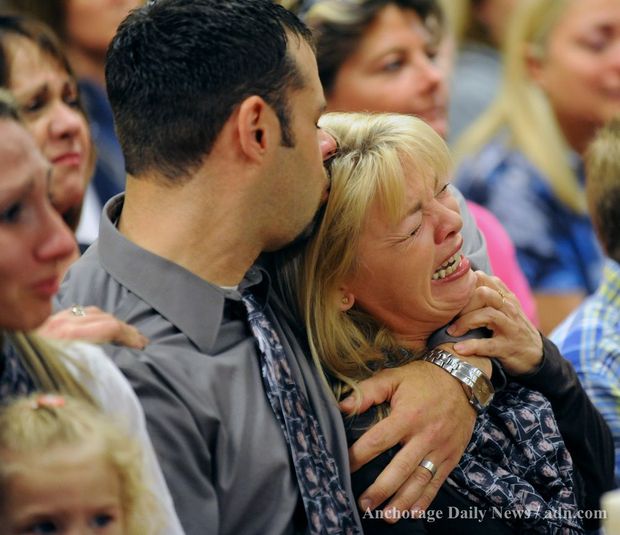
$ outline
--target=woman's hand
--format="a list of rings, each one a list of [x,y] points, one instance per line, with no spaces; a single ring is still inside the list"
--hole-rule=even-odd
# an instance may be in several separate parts
[[[149,340],[134,327],[124,322],[94,306],[74,307],[70,309],[61,311],[49,317],[37,331],[38,334],[44,337],[56,339],[76,340],[100,344],[112,343],[137,349],[143,349],[147,344]]]
[[[454,350],[464,356],[472,355],[494,357],[500,361],[508,373],[515,376],[534,371],[540,365],[543,355],[542,340],[540,334],[524,313],[517,299],[499,278],[487,275],[477,270],[478,285],[470,301],[448,330],[449,335],[460,336],[473,328],[486,327],[494,332],[492,338],[466,340],[455,344]]]

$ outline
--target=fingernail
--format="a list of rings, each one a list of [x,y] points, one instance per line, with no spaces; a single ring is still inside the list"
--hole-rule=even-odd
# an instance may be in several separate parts
[[[455,351],[460,352],[462,352],[466,350],[466,345],[460,342],[457,342],[453,347]]]
[[[456,331],[454,325],[450,325],[447,329],[447,333],[453,336]]]
[[[411,514],[414,518],[418,518],[422,511],[421,507],[415,506],[411,509]]]
[[[372,500],[368,498],[362,498],[359,503],[360,507],[363,511],[370,511],[372,508]]]

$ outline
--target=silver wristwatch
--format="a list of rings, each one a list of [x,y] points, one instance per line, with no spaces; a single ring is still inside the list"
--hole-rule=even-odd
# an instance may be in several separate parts
[[[423,360],[430,362],[444,369],[462,383],[471,405],[479,412],[487,408],[493,399],[495,391],[493,386],[490,380],[484,372],[478,368],[468,363],[463,361],[447,351],[435,348],[429,351],[423,356]]]

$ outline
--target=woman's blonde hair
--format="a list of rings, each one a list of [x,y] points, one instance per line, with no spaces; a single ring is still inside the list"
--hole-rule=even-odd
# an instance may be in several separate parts
[[[532,80],[528,72],[526,50],[544,62],[550,35],[572,0],[522,0],[516,10],[513,22],[509,27],[504,53],[504,70],[501,90],[496,100],[462,137],[457,144],[457,153],[459,160],[480,150],[495,136],[503,130],[507,130],[512,144],[520,150],[541,172],[560,201],[575,213],[584,213],[586,209],[585,197],[582,186],[570,163],[570,149],[562,132],[548,98]]]
[[[307,329],[310,348],[315,364],[339,381],[335,391],[338,398],[343,384],[355,390],[357,382],[371,375],[374,365],[385,361],[385,353],[396,350],[396,340],[370,316],[355,306],[346,312],[341,312],[338,291],[343,282],[356,272],[359,240],[370,210],[376,203],[390,220],[396,222],[404,216],[406,183],[410,178],[440,180],[448,176],[451,169],[450,153],[441,137],[422,120],[409,116],[392,114],[330,113],[321,117],[320,126],[337,140],[338,150],[328,164],[331,180],[330,194],[321,224],[302,254],[288,260],[281,270],[287,288],[295,288],[294,301]]]
[[[66,396],[52,400],[38,393],[17,400],[0,410],[0,486],[3,490],[14,473],[19,473],[21,466],[19,459],[20,454],[43,456],[56,448],[86,445],[95,445],[99,453],[118,475],[121,495],[120,502],[123,509],[125,533],[129,535],[145,535],[156,533],[153,520],[158,514],[154,507],[155,499],[144,483],[142,465],[142,451],[138,443],[122,432],[112,420],[88,403]],[[4,507],[0,497],[0,510]],[[59,399],[61,403],[53,403]]]

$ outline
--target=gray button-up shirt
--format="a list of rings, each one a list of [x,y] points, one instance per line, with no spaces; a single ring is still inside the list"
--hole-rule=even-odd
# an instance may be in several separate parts
[[[73,304],[96,305],[138,328],[151,341],[143,352],[115,346],[106,346],[106,350],[130,381],[143,404],[150,434],[182,523],[188,534],[289,534],[304,528],[305,518],[286,442],[263,389],[255,341],[245,322],[239,292],[224,290],[207,282],[176,264],[138,247],[119,233],[114,224],[122,210],[123,197],[118,195],[107,204],[101,222],[99,239],[69,271],[59,295],[60,306],[67,307]],[[288,326],[274,317],[269,304],[265,310],[272,320],[287,353],[295,380],[308,397],[338,465],[343,485],[352,500],[346,439],[339,412],[335,403]],[[240,288],[253,286],[253,292],[266,304],[270,288],[269,277],[259,268],[251,268]]]

